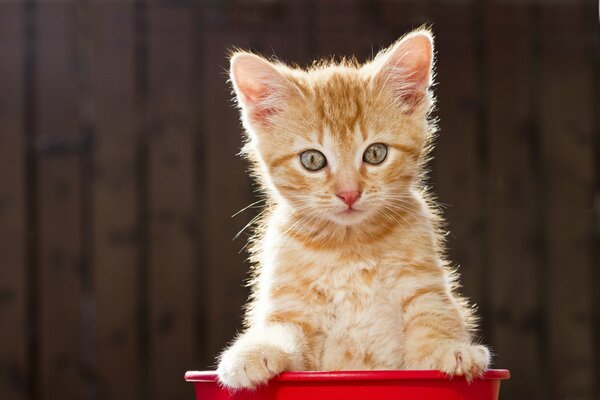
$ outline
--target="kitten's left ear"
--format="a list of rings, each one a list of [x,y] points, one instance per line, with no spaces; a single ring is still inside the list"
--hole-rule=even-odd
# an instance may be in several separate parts
[[[378,54],[372,63],[375,70],[374,76],[375,84],[383,89],[391,89],[395,97],[404,109],[413,110],[425,104],[429,108],[428,88],[431,84],[432,78],[433,50],[433,39],[430,31],[423,29],[412,32],[404,37],[387,49]]]

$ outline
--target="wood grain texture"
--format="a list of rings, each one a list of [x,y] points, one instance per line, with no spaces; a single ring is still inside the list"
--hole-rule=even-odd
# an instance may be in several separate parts
[[[133,5],[129,3],[94,3],[90,9],[92,58],[92,91],[95,112],[92,196],[93,277],[95,297],[95,366],[96,390],[100,398],[119,399],[139,399],[142,385],[138,362],[139,345],[137,331],[138,295],[138,273],[140,245],[140,235],[137,229],[139,194],[137,190],[137,170],[139,130],[137,124],[139,110],[135,90]]]
[[[155,5],[148,6],[148,113],[151,117],[147,122],[148,147],[149,277],[149,396],[154,399],[184,399],[190,395],[189,387],[181,384],[182,377],[181,372],[195,367],[194,362],[194,290],[202,290],[194,286],[196,269],[194,251],[196,230],[194,214],[194,141],[195,125],[193,95],[193,47],[194,19],[190,9]]]
[[[485,340],[496,354],[494,366],[513,370],[513,378],[502,386],[503,399],[597,399],[600,386],[597,249],[593,235],[593,190],[598,188],[598,64],[597,5],[585,1],[485,2],[475,1],[319,0],[201,2],[43,1],[25,2],[0,0],[0,399],[73,399],[191,398],[193,390],[181,380],[184,370],[212,368],[215,356],[241,327],[243,305],[247,301],[245,235],[232,239],[260,209],[251,208],[232,219],[231,215],[256,200],[245,161],[236,155],[242,144],[242,130],[227,81],[227,50],[237,46],[304,66],[319,57],[355,56],[362,62],[412,29],[429,22],[436,36],[438,115],[441,129],[429,179],[448,220],[449,259],[460,266],[462,292],[481,305]],[[34,18],[32,25],[25,25],[27,13]]]
[[[359,58],[364,51],[360,51],[359,46],[361,43],[364,50],[365,42],[370,42],[369,38],[356,35],[362,24],[363,15],[360,11],[364,11],[363,6],[365,4],[357,0],[344,1],[336,0],[324,2],[320,1],[314,1],[314,16],[314,27],[316,38],[316,48],[312,50],[321,57],[334,57],[340,60],[343,56],[350,57],[357,55]],[[323,39],[327,36],[327,40]]]
[[[457,5],[448,3],[431,4],[431,16],[434,21],[439,21],[434,27],[437,48],[436,75],[437,84],[434,89],[437,97],[437,109],[435,116],[439,118],[439,131],[431,165],[433,173],[431,181],[442,211],[447,221],[447,244],[449,257],[453,265],[458,265],[461,276],[462,292],[477,304],[483,303],[485,295],[482,290],[482,270],[488,266],[483,265],[482,221],[483,211],[486,206],[481,195],[481,184],[483,173],[479,153],[479,107],[478,58],[475,39],[474,8],[472,3],[468,2]]]
[[[553,398],[591,399],[593,382],[592,374],[591,299],[591,290],[598,290],[598,285],[591,286],[592,251],[593,191],[593,136],[593,120],[598,111],[593,109],[593,75],[599,73],[591,68],[588,41],[597,40],[597,35],[586,36],[586,19],[590,17],[584,2],[572,4],[550,3],[540,5],[540,69],[541,77],[540,98],[543,163],[547,182],[546,191],[547,262],[549,331],[548,349]]]
[[[81,139],[78,124],[78,86],[75,51],[75,4],[70,2],[55,3],[40,3],[37,8],[36,21],[38,36],[36,51],[38,59],[36,74],[38,88],[36,148],[38,152],[38,176],[39,182],[37,203],[39,219],[39,287],[34,289],[39,291],[39,313],[40,369],[37,376],[41,398],[54,399],[73,399],[82,397],[80,333],[81,320],[82,212]]]
[[[2,258],[0,265],[0,385],[0,398],[8,400],[19,400],[28,398],[27,386],[29,379],[27,341],[28,334],[27,319],[27,260],[25,252],[27,236],[26,227],[26,152],[26,139],[24,130],[23,87],[24,75],[23,56],[25,48],[24,32],[20,24],[25,15],[22,5],[15,3],[1,3],[0,8],[0,46],[2,53],[0,60],[0,136],[0,254]]]
[[[536,63],[534,59],[533,27],[530,23],[530,9],[527,4],[519,5],[503,3],[493,3],[484,8],[485,43],[486,53],[485,59],[487,88],[485,103],[488,109],[487,129],[490,160],[490,214],[489,218],[490,240],[490,283],[491,293],[493,350],[497,354],[495,365],[510,369],[513,377],[510,384],[502,391],[510,398],[520,397],[535,399],[546,398],[543,371],[539,369],[545,350],[542,345],[546,329],[541,314],[544,310],[539,298],[543,290],[543,278],[538,275],[541,261],[540,222],[537,200],[542,196],[538,166],[538,127],[533,102],[537,100],[534,76]]]

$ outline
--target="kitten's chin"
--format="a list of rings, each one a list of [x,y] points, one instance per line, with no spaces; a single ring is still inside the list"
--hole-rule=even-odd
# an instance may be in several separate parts
[[[349,226],[357,224],[363,221],[368,217],[369,213],[364,210],[348,209],[343,211],[330,214],[330,219],[337,224],[345,226]]]

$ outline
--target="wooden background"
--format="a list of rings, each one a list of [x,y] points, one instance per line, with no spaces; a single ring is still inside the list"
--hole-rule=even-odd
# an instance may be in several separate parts
[[[246,298],[244,239],[231,240],[258,210],[252,208],[231,219],[234,213],[255,200],[244,162],[235,155],[240,147],[240,128],[226,81],[226,49],[237,45],[304,65],[320,55],[356,55],[362,61],[407,31],[424,23],[432,23],[437,39],[437,94],[441,131],[430,177],[450,224],[450,254],[462,271],[464,292],[479,304],[483,341],[493,346],[496,367],[510,368],[514,377],[502,389],[504,399],[600,399],[600,308],[599,235],[600,217],[599,120],[600,116],[598,14],[596,1],[347,0],[309,1],[246,0],[196,1],[4,0],[0,2],[0,400],[45,399],[193,399],[192,385],[183,383],[184,370],[210,368],[217,353],[240,327],[241,307]]]

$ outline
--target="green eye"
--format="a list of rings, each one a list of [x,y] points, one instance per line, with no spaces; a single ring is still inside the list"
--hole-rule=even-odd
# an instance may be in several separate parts
[[[363,161],[370,164],[375,165],[381,164],[385,160],[387,156],[388,150],[386,145],[382,143],[375,143],[368,146],[363,155]]]
[[[323,168],[327,165],[327,161],[325,157],[321,152],[317,150],[312,149],[304,151],[300,155],[300,160],[302,164],[307,170],[312,171],[317,171]]]

